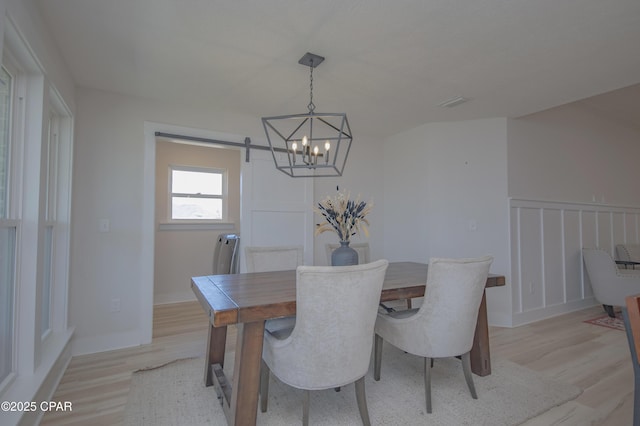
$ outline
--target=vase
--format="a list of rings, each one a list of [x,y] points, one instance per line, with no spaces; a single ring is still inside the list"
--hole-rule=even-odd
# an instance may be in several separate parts
[[[332,253],[331,258],[331,266],[339,266],[358,265],[358,255],[357,251],[349,246],[350,241],[340,241],[340,247],[336,248]]]

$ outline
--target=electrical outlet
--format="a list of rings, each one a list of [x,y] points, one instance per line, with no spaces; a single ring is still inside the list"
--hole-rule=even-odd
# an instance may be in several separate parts
[[[118,298],[113,298],[111,301],[111,307],[110,311],[113,313],[120,312],[120,299]]]

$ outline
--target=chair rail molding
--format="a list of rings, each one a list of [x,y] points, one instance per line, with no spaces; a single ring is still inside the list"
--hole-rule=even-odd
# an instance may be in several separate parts
[[[640,239],[640,207],[613,205],[597,203],[566,202],[510,198],[509,204],[512,305],[512,325],[516,326],[577,310],[596,304],[582,260],[581,249],[585,247],[600,247],[614,255],[615,245],[619,243],[638,243]]]

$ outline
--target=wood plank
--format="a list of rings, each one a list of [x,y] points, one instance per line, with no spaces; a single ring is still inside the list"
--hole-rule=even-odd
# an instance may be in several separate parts
[[[474,373],[480,376],[491,375],[490,341],[489,337],[487,311],[486,308],[486,293],[484,291],[478,313],[478,318],[474,335],[473,345],[471,351],[471,368]]]
[[[230,415],[227,419],[230,425],[238,426],[255,425],[257,416],[259,384],[264,330],[265,321],[257,321],[238,325],[236,348],[231,396]]]
[[[207,348],[205,354],[205,363],[204,380],[206,386],[212,386],[214,377],[212,367],[215,364],[219,365],[223,368],[224,364],[224,356],[226,348],[227,326],[219,327],[214,327],[210,321],[209,326],[207,344]]]
[[[212,281],[213,276],[203,276],[201,277],[193,277],[191,280],[191,287],[198,300],[202,306],[208,313],[214,326],[220,326],[238,323],[238,306]]]

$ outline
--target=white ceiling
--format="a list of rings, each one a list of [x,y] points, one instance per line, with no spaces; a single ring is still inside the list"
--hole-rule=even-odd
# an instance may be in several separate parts
[[[220,106],[257,116],[306,112],[309,96],[309,68],[296,63],[307,50],[327,58],[314,72],[314,102],[318,112],[347,112],[355,136],[365,133],[386,136],[429,122],[494,117],[516,117],[640,83],[640,0],[192,0],[37,0],[42,12],[77,85],[165,101]],[[600,103],[600,97],[588,100],[589,105],[640,126],[640,85],[612,93]],[[454,108],[437,107],[440,102],[461,95],[471,100]]]

